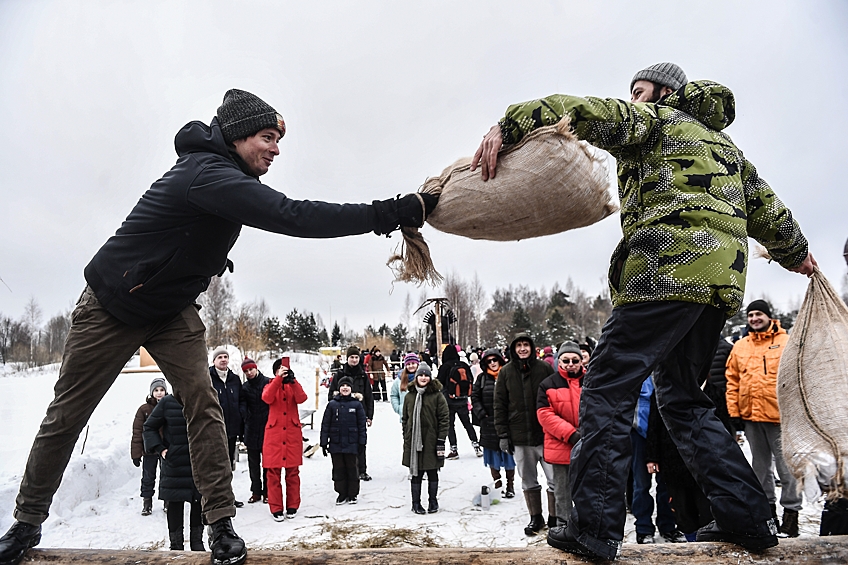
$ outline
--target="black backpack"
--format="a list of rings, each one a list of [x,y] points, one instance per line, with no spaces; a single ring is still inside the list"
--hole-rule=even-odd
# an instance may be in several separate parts
[[[459,363],[452,368],[448,378],[448,385],[447,390],[448,394],[451,398],[466,397],[470,396],[472,391],[472,384],[473,378],[469,367],[463,363]]]

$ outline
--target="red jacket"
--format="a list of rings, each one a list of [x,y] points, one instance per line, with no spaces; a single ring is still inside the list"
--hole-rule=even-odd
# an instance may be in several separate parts
[[[262,400],[269,405],[269,414],[265,429],[262,458],[263,468],[291,468],[300,466],[302,462],[303,440],[298,405],[306,401],[307,396],[299,382],[295,381],[291,383],[283,385],[281,377],[274,377],[262,392]]]
[[[544,458],[547,463],[565,465],[570,464],[571,453],[573,445],[568,442],[569,438],[578,430],[578,421],[583,372],[577,378],[565,377],[558,370],[541,382],[537,399],[537,417],[544,431]]]

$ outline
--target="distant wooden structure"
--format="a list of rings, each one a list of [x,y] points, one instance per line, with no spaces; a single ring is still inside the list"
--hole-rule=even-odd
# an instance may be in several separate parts
[[[125,368],[120,372],[125,373],[150,373],[161,372],[156,362],[144,347],[140,347],[140,362],[138,367],[133,367]]]
[[[598,563],[547,546],[523,548],[420,548],[276,551],[249,550],[247,565],[405,565],[410,562],[419,565],[519,565]],[[732,564],[848,564],[848,536],[824,537],[782,539],[778,546],[758,554],[749,553],[734,545],[719,543],[695,543],[643,545],[625,544],[618,563],[627,564],[673,565]],[[203,552],[74,549],[30,549],[22,564],[61,564],[208,565],[211,554]]]

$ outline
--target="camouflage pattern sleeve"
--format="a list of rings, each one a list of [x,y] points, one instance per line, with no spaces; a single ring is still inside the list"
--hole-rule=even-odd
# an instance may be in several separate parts
[[[658,122],[655,104],[628,103],[621,100],[561,95],[552,95],[545,98],[513,105],[508,108],[504,117],[499,122],[505,145],[517,143],[528,133],[538,128],[558,123],[566,114],[570,116],[575,133],[579,138],[603,149],[607,149],[637,144],[644,142]]]
[[[742,168],[742,179],[748,217],[747,226],[748,235],[766,247],[772,258],[785,268],[794,268],[801,264],[808,254],[808,243],[799,226],[788,209],[764,180],[758,176],[756,167],[745,159]]]

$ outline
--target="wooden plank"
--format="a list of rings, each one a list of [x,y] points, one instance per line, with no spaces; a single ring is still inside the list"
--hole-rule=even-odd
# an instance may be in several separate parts
[[[249,550],[247,565],[405,565],[413,561],[416,565],[527,565],[550,564],[562,565],[593,562],[546,546],[525,548],[406,548],[380,549],[277,551]],[[696,565],[709,563],[724,564],[775,564],[779,563],[830,564],[848,564],[848,536],[783,539],[778,546],[759,554],[751,554],[734,545],[715,543],[659,544],[649,545],[625,544],[619,562],[627,564],[648,563],[652,565],[679,564]],[[35,549],[29,551],[23,562],[27,564],[44,564],[67,563],[71,564],[184,565],[208,565],[211,554],[196,552],[78,549]]]

